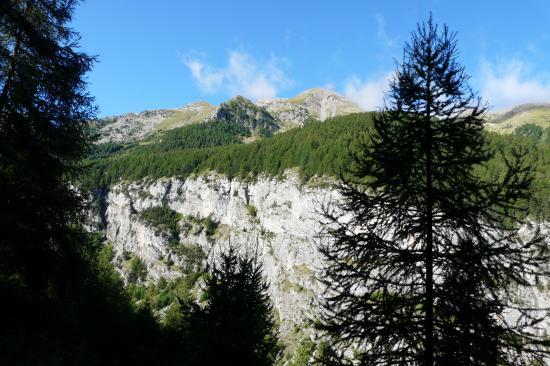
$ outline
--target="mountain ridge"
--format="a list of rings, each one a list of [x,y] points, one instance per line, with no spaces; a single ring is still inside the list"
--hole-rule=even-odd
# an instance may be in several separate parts
[[[93,122],[92,127],[98,135],[97,143],[125,143],[138,142],[158,133],[192,124],[220,120],[245,124],[252,134],[258,134],[257,127],[259,126],[263,132],[258,135],[264,136],[302,126],[308,121],[313,120],[323,121],[329,118],[361,112],[359,106],[338,93],[324,88],[310,88],[290,98],[280,98],[260,99],[255,102],[242,96],[235,96],[217,105],[213,105],[205,101],[194,102],[172,109],[145,110],[138,113],[132,112],[117,116],[106,117]],[[528,103],[515,106],[507,110],[494,112],[487,115],[486,126],[487,130],[499,133],[512,133],[517,127],[529,123],[545,128],[550,127],[550,103]]]
[[[101,143],[110,142],[120,143],[137,142],[157,133],[195,123],[205,122],[217,119],[225,120],[242,115],[248,115],[247,123],[255,128],[256,124],[262,126],[273,132],[284,130],[302,125],[309,120],[317,119],[322,121],[328,118],[362,111],[354,102],[348,100],[343,96],[331,90],[320,88],[313,88],[304,91],[292,98],[261,99],[255,102],[241,96],[236,96],[216,106],[204,101],[193,102],[181,107],[171,109],[147,110],[137,113],[130,112],[119,116],[112,116],[103,118],[95,122],[95,127],[99,136],[97,142]]]

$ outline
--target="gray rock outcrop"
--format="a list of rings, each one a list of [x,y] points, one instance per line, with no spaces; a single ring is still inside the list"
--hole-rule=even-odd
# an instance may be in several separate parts
[[[179,245],[200,249],[210,263],[222,247],[230,243],[238,245],[243,251],[258,254],[263,264],[263,272],[270,285],[270,293],[280,324],[280,331],[283,338],[290,336],[296,327],[301,327],[306,319],[315,314],[315,299],[322,296],[323,288],[317,278],[323,263],[318,248],[320,237],[322,216],[320,212],[322,207],[329,202],[337,202],[340,198],[339,193],[331,189],[303,184],[296,173],[288,172],[285,179],[261,177],[252,182],[232,179],[213,173],[188,179],[168,178],[130,183],[122,183],[112,187],[105,197],[105,210],[102,215],[107,238],[112,244],[119,259],[130,254],[138,256],[148,267],[147,281],[156,281],[162,277],[172,279],[183,275],[187,258],[179,254],[166,235],[149,226],[140,219],[140,213],[149,208],[165,205],[182,216],[179,225]],[[550,306],[549,285],[544,283],[537,287],[517,289],[517,302],[544,307]],[[196,224],[207,218],[215,224],[215,230],[208,231]],[[542,327],[542,333],[549,333],[550,324],[547,320]],[[529,236],[531,232],[524,227],[520,235]],[[515,313],[505,314],[508,320],[514,320]],[[545,234],[549,233],[547,224]]]
[[[106,234],[119,258],[127,252],[139,256],[148,268],[148,280],[155,281],[162,277],[170,279],[181,275],[185,259],[179,258],[170,246],[167,238],[139,220],[139,213],[145,209],[165,204],[182,215],[181,227],[209,216],[216,224],[216,232],[208,234],[203,230],[180,230],[180,244],[200,247],[211,261],[220,248],[230,242],[239,245],[242,250],[258,254],[262,261],[264,274],[269,282],[271,295],[281,323],[281,333],[286,334],[295,326],[304,321],[311,310],[314,296],[322,291],[316,277],[316,272],[321,266],[321,259],[317,247],[321,216],[318,211],[320,204],[337,193],[319,188],[303,186],[296,175],[289,173],[288,178],[282,181],[270,178],[261,178],[252,183],[228,179],[222,176],[210,175],[184,180],[174,178],[118,185],[112,188],[106,198]]]
[[[314,119],[322,121],[337,116],[360,112],[360,108],[354,103],[346,99],[342,96],[328,89],[314,88],[305,91],[293,98],[262,99],[257,102],[257,105],[262,106],[281,122],[284,127],[302,126],[307,120]]]

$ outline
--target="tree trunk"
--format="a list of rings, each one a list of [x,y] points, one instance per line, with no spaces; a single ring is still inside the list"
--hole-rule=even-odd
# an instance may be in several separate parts
[[[434,320],[433,303],[434,303],[433,284],[433,216],[432,183],[432,143],[431,116],[431,105],[432,103],[430,89],[431,85],[431,71],[430,64],[428,64],[427,72],[426,93],[426,105],[425,138],[426,144],[425,148],[426,154],[426,244],[425,253],[426,277],[425,285],[426,287],[425,322],[425,366],[432,366],[434,361],[434,328],[433,324]],[[431,49],[427,52],[431,53]]]

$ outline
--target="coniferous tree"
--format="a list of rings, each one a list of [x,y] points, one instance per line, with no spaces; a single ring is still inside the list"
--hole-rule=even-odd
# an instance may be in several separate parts
[[[403,60],[397,69],[382,111],[376,116],[374,130],[354,158],[353,178],[342,177],[343,182],[339,188],[344,200],[338,209],[326,209],[327,231],[333,240],[320,247],[326,261],[323,281],[327,287],[319,329],[324,330],[340,352],[352,349],[361,364],[378,365],[475,365],[516,364],[543,358],[545,345],[536,328],[546,313],[513,302],[516,287],[528,287],[547,274],[541,269],[548,257],[538,235],[527,241],[522,241],[517,234],[520,223],[515,216],[524,209],[521,205],[532,180],[531,172],[523,157],[526,152],[514,151],[505,161],[507,169],[501,176],[486,180],[479,178],[486,164],[496,152],[486,144],[483,123],[487,108],[468,86],[468,77],[457,60],[458,52],[454,34],[433,24],[431,17],[429,21],[418,26],[404,50]]]
[[[190,337],[195,338],[194,345],[199,347],[196,353],[196,363],[202,365],[273,365],[277,352],[277,339],[273,316],[273,310],[268,293],[268,286],[263,277],[261,266],[255,256],[248,255],[240,256],[235,248],[230,246],[227,250],[220,253],[218,263],[214,265],[206,284],[207,305],[193,318],[191,327],[198,333]]]
[[[95,113],[94,101],[86,92],[85,73],[90,70],[94,58],[78,51],[78,35],[68,27],[77,0],[5,0],[0,3],[0,230],[2,234],[0,241],[0,275],[13,279],[17,277],[27,286],[37,291],[52,290],[65,279],[62,262],[76,252],[75,243],[70,237],[71,228],[80,206],[79,198],[69,184],[69,177],[74,173],[87,145],[86,123]]]
[[[435,358],[435,364],[458,365],[466,365],[473,364],[484,365],[507,364],[504,352],[499,346],[499,339],[501,334],[497,318],[493,316],[501,311],[499,303],[486,295],[492,288],[490,275],[477,270],[472,271],[471,268],[477,269],[481,266],[480,262],[484,257],[472,240],[460,239],[455,250],[452,266],[444,270],[442,277],[444,281],[441,285],[445,290],[434,307],[437,311],[434,319],[441,319],[438,339],[440,343]]]
[[[78,50],[78,35],[69,26],[77,0],[2,0],[0,4],[0,233],[0,324],[0,365],[53,365],[66,364],[93,365],[151,364],[156,358],[159,332],[150,313],[134,314],[128,299],[108,260],[98,259],[99,243],[80,228],[81,201],[70,181],[79,170],[79,163],[88,145],[86,125],[95,112],[92,98],[88,96],[84,77],[94,59]]]

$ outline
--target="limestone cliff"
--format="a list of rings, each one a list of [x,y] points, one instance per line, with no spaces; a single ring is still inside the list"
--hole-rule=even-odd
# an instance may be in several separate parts
[[[315,274],[322,264],[317,249],[321,217],[318,211],[322,203],[337,196],[336,192],[302,185],[297,177],[289,173],[285,181],[262,177],[254,183],[228,179],[214,174],[185,180],[173,178],[154,181],[117,185],[107,194],[105,216],[107,238],[112,242],[119,258],[128,253],[136,254],[147,264],[149,279],[172,278],[181,275],[186,259],[179,256],[177,248],[170,244],[167,237],[140,220],[139,213],[148,208],[166,204],[173,210],[181,214],[179,245],[200,247],[210,260],[221,246],[231,243],[241,246],[242,250],[257,253],[263,262],[264,273],[270,284],[270,289],[275,308],[281,321],[281,331],[284,335],[305,319],[310,311],[313,295],[321,292]],[[207,217],[215,223],[216,229],[209,233],[196,224]]]
[[[169,279],[182,275],[189,266],[188,249],[199,248],[205,255],[206,261],[212,261],[219,248],[230,243],[239,245],[243,251],[257,253],[262,261],[265,275],[270,284],[270,294],[281,325],[280,329],[283,339],[291,338],[295,327],[303,327],[303,322],[310,316],[315,314],[314,298],[322,296],[323,288],[316,278],[323,263],[318,248],[322,217],[320,210],[326,203],[339,201],[339,194],[332,189],[303,184],[295,174],[288,172],[285,179],[261,177],[254,181],[233,180],[213,173],[188,179],[168,178],[130,183],[121,183],[111,188],[105,195],[102,216],[107,238],[113,243],[119,261],[129,254],[138,256],[148,267],[147,281],[156,281],[162,277]],[[141,213],[148,209],[159,206],[168,207],[179,214],[177,243],[164,232],[149,225],[141,219]],[[547,283],[535,288],[517,289],[517,301],[531,303],[544,307],[550,306],[550,296]],[[547,332],[550,328],[550,324],[545,324],[542,331]],[[523,228],[522,235],[529,235],[529,231]],[[506,316],[512,320],[515,315],[511,313]],[[209,228],[205,226],[206,221],[210,222]]]

